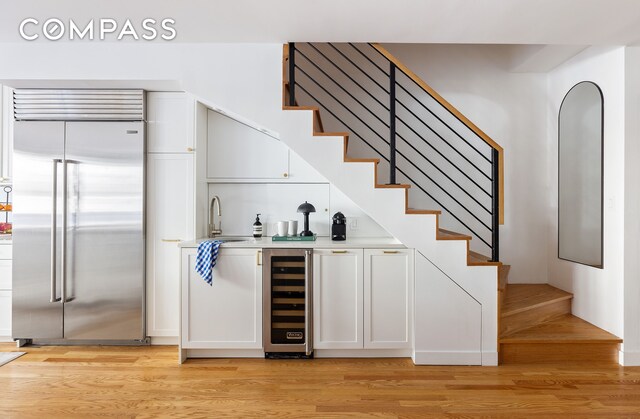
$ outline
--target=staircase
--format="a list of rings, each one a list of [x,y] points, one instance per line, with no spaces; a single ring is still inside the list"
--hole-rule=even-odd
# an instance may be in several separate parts
[[[285,45],[283,57],[283,109],[288,120],[280,139],[364,210],[379,224],[409,248],[416,249],[415,302],[415,352],[413,358],[416,364],[460,364],[497,365],[499,360],[504,363],[537,362],[616,361],[619,339],[571,315],[571,295],[547,285],[506,285],[510,266],[500,263],[498,227],[503,218],[503,156],[501,148],[380,45],[366,44],[386,60],[382,65],[363,52],[367,47],[345,46],[343,51],[330,43],[322,53],[321,47],[312,45],[301,57],[318,70],[318,74],[300,69],[294,58],[295,45]],[[429,112],[429,123],[425,123],[408,107],[397,101],[395,87],[403,91]],[[443,108],[436,114],[396,80],[403,77],[421,89],[430,105]],[[359,70],[388,95],[389,107],[366,91]],[[425,193],[434,205],[413,209],[410,192]],[[374,100],[388,112],[389,124],[366,107],[367,100]],[[396,137],[416,151],[418,163],[410,161],[398,164],[409,153],[398,148]],[[310,59],[313,53],[330,63],[331,69],[323,69]],[[450,127],[461,123],[468,136],[475,137],[475,144]],[[319,91],[294,79],[298,69]],[[355,63],[359,59],[361,65],[369,65],[379,77],[373,78]],[[489,173],[484,173],[473,163],[483,160],[490,163]],[[342,57],[340,67],[326,57],[332,51]],[[396,122],[404,124],[416,135],[410,138],[406,131],[397,131]],[[321,78],[341,91],[330,91],[313,77]],[[410,113],[422,126],[410,127],[406,120]],[[430,152],[424,155],[415,144],[429,143]],[[388,138],[373,128],[375,120],[381,121],[381,131],[387,130]],[[403,105],[409,113],[396,114],[395,104]],[[359,121],[360,127],[341,114],[340,109]],[[443,157],[441,168],[431,159],[436,154]],[[449,136],[434,129],[433,124],[440,123]],[[348,74],[342,67],[353,64],[355,73]],[[359,88],[349,92],[344,86],[352,82]],[[457,136],[460,140],[455,147],[447,141]],[[454,122],[443,122],[446,115],[453,116]],[[460,226],[461,230],[448,228],[450,222]],[[480,154],[478,144],[489,148]],[[435,137],[429,137],[421,131],[434,133]],[[432,190],[440,188],[440,195],[434,195]],[[361,114],[353,111],[358,106],[362,108]],[[331,122],[320,118],[331,115]],[[477,251],[484,246],[488,254]],[[377,144],[370,139],[378,136]],[[362,156],[363,149],[371,154]]]
[[[571,306],[572,294],[546,284],[504,284],[506,294],[500,309],[499,336],[500,364],[576,363],[618,363],[618,352],[621,339],[571,314]]]

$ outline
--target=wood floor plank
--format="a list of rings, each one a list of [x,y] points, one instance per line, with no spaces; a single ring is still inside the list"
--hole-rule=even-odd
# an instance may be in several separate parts
[[[589,364],[505,365],[497,367],[450,366],[414,366],[410,359],[324,359],[302,360],[228,359],[199,359],[177,364],[176,347],[27,347],[26,355],[0,368],[0,417],[33,418],[155,418],[160,417],[183,418],[345,418],[358,417],[383,418],[466,417],[527,418],[610,417],[640,417],[640,367],[625,367],[609,364]],[[15,346],[0,344],[0,351],[15,351]]]

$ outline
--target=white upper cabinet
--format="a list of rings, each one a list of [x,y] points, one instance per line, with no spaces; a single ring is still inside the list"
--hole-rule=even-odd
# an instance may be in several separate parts
[[[370,250],[366,249],[364,255],[364,348],[391,349],[412,348],[412,328],[414,268],[413,249],[392,249],[386,250],[380,249]]]
[[[194,151],[194,114],[195,100],[189,95],[182,92],[148,92],[147,97],[147,120],[148,142],[148,153],[189,153]]]
[[[315,249],[313,265],[313,296],[314,348],[319,349],[363,349],[363,249]]]
[[[12,174],[13,131],[13,89],[6,86],[0,85],[0,152],[1,156],[0,161],[0,183],[7,182],[11,182]]]
[[[208,111],[207,171],[207,178],[212,179],[287,179],[289,175],[289,148],[278,140],[254,128],[215,111]]]

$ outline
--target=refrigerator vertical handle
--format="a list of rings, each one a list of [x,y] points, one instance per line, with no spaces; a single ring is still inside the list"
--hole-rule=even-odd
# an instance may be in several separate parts
[[[63,190],[62,197],[63,202],[62,205],[62,224],[61,247],[60,251],[61,255],[61,299],[62,303],[67,302],[66,291],[66,244],[67,222],[67,190],[68,186],[67,177],[67,159],[62,159],[62,171],[63,181],[62,186]]]
[[[305,349],[306,355],[310,355],[313,350],[313,338],[311,317],[313,312],[312,307],[312,283],[311,254],[311,250],[305,250]]]
[[[56,256],[57,234],[57,167],[61,160],[59,159],[53,159],[52,186],[52,198],[51,233],[51,285],[50,302],[52,303],[59,302],[61,299],[57,297],[56,282],[56,271],[57,263]]]

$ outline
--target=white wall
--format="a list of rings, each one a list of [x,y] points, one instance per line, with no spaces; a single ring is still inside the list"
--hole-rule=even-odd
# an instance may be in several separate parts
[[[546,229],[548,204],[547,157],[544,147],[546,134],[545,74],[509,73],[511,51],[505,46],[467,45],[432,45],[386,44],[386,48],[505,149],[505,222],[500,228],[500,261],[512,265],[509,283],[547,283],[546,253],[547,237]]]
[[[574,294],[572,313],[620,337],[624,337],[623,328],[624,278],[624,244],[626,232],[624,227],[625,141],[625,48],[591,47],[548,74],[548,140],[546,153],[550,158],[548,163],[549,183],[547,200],[551,204],[547,213],[548,239],[549,283]],[[558,259],[557,254],[557,152],[558,112],[564,96],[577,83],[585,80],[592,81],[603,90],[604,103],[604,269],[599,269]]]
[[[640,365],[640,256],[640,192],[639,182],[640,178],[640,47],[626,48],[625,63],[625,149],[624,172],[625,179],[624,202],[624,338],[622,364],[627,365]]]

